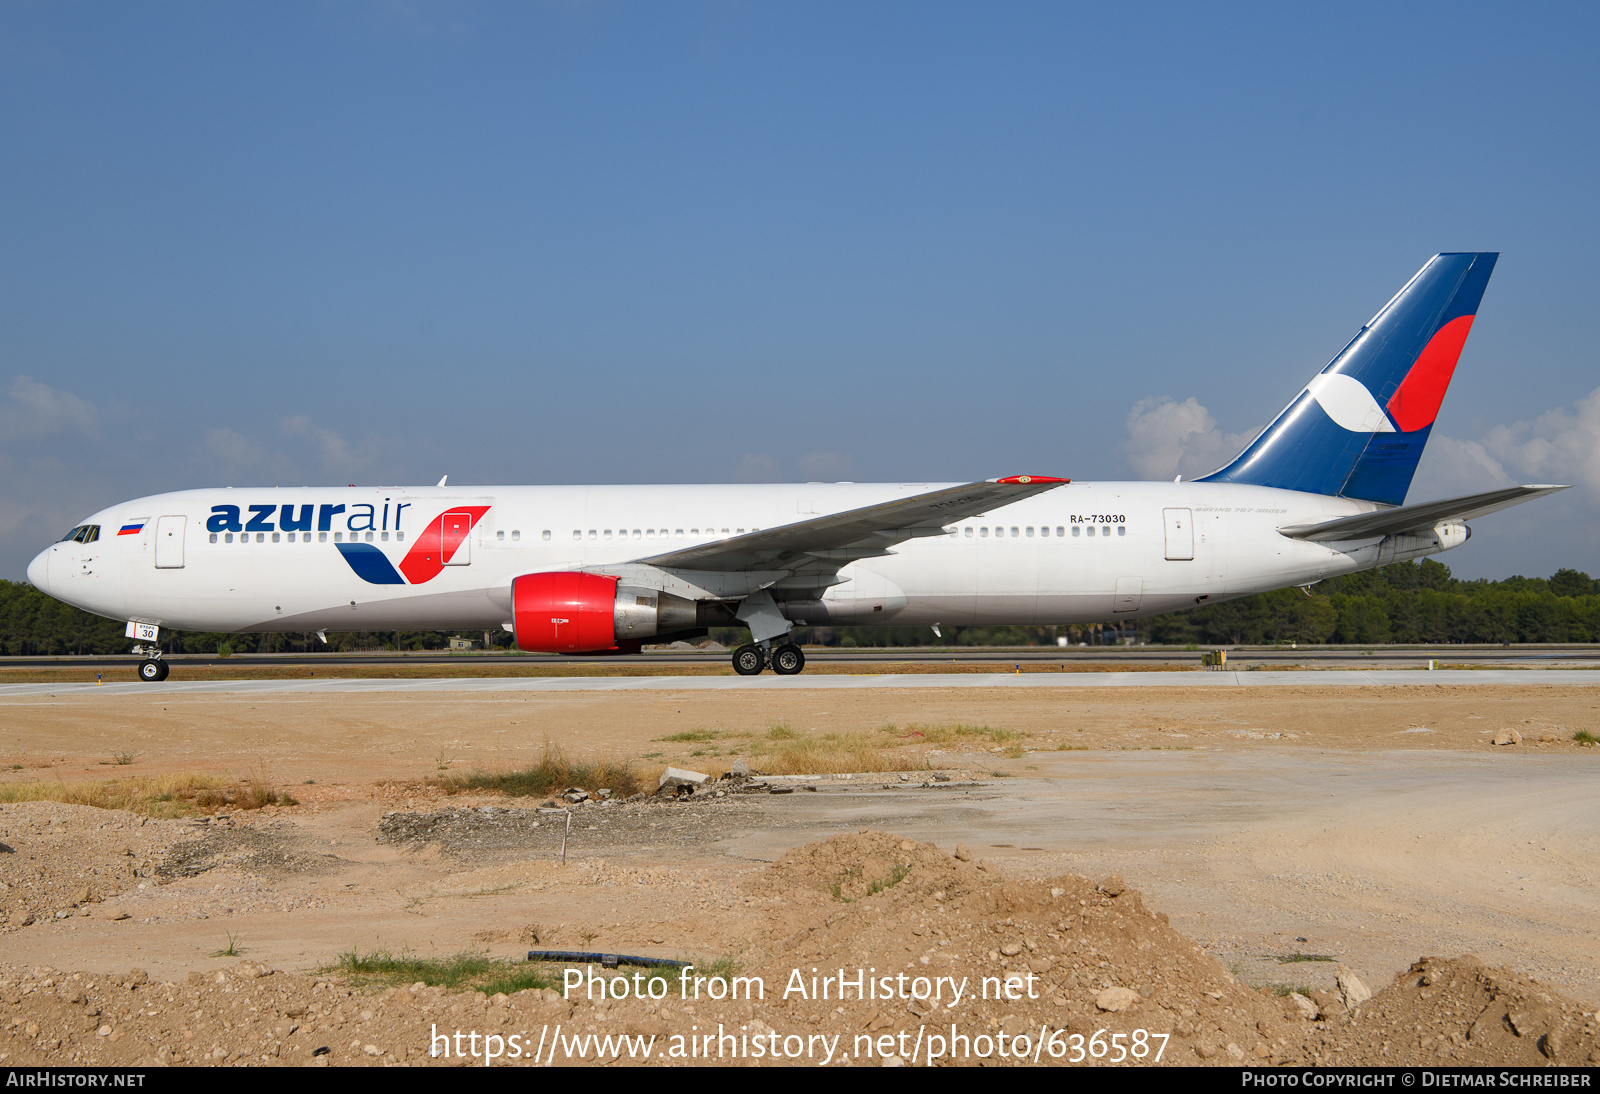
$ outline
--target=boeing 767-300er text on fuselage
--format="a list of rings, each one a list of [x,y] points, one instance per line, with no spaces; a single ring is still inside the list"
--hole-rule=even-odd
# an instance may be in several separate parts
[[[641,644],[698,636],[711,625],[747,625],[752,641],[732,654],[740,674],[800,672],[804,654],[787,638],[794,625],[1051,625],[1147,616],[1272,590],[1448,550],[1468,540],[1467,520],[1564,488],[1523,486],[1409,506],[1404,499],[1498,255],[1494,253],[1445,253],[1433,257],[1239,455],[1218,470],[1194,481],[1074,483],[1062,478],[1023,475],[965,484],[856,484],[256,489],[193,490],[141,498],[97,512],[29,564],[28,579],[47,594],[95,614],[128,621],[143,680],[166,678],[157,641],[161,629],[240,632],[507,628],[523,650],[561,653],[638,651]]]

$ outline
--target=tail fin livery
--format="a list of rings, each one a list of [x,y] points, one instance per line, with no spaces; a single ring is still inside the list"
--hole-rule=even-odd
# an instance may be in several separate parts
[[[1198,481],[1235,482],[1355,498],[1391,505],[1402,505],[1499,253],[1437,254],[1388,302],[1249,446],[1227,465]]]

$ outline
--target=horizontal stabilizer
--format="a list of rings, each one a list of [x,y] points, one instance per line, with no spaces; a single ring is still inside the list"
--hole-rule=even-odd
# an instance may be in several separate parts
[[[1478,494],[1363,513],[1315,524],[1278,528],[1279,533],[1289,538],[1320,541],[1349,540],[1426,531],[1442,523],[1464,521],[1517,505],[1570,487],[1562,485],[1521,485]]]
[[[1012,504],[1070,482],[1066,479],[1034,476],[1016,476],[1004,479],[984,481],[922,493],[871,506],[761,530],[638,560],[659,567],[705,570],[740,570],[781,564],[779,560],[828,551],[843,551],[870,540],[871,554],[880,554],[891,543],[942,532],[943,527],[997,507]]]

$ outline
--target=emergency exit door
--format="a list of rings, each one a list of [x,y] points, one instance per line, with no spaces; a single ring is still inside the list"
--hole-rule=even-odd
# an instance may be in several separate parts
[[[1169,508],[1163,510],[1165,530],[1165,559],[1170,560],[1194,560],[1194,537],[1192,511],[1187,508]]]

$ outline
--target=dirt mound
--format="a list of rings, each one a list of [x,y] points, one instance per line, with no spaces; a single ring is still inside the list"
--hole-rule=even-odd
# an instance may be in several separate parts
[[[776,861],[755,886],[811,908],[813,922],[768,944],[781,957],[760,969],[768,985],[785,984],[797,967],[803,977],[864,967],[875,977],[944,980],[945,995],[939,1000],[800,999],[777,1002],[795,1017],[854,1031],[914,1030],[935,1023],[985,1033],[1061,1034],[1070,1054],[1073,1034],[1081,1034],[1084,1047],[1099,1030],[1129,1046],[1137,1030],[1170,1036],[1148,1043],[1167,1062],[1238,1062],[1285,1056],[1300,1034],[1278,1000],[1240,984],[1222,965],[1144,906],[1141,894],[1113,876],[1097,884],[1077,874],[1030,880],[1009,880],[984,862],[964,861],[935,847],[882,832],[862,831],[792,850]],[[968,984],[963,997],[952,1005],[953,982]]]
[[[1303,1046],[1298,1062],[1327,1065],[1437,1066],[1442,1063],[1472,1066],[1528,1066],[1599,1063],[1596,1014],[1553,992],[1535,980],[1504,969],[1487,968],[1473,956],[1450,959],[1425,957],[1397,976],[1386,990],[1324,1024]]]

